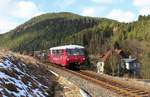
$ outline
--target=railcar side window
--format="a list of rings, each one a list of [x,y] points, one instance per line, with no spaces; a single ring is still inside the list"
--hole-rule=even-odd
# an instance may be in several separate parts
[[[53,53],[51,54],[54,54],[54,50],[50,51]]]
[[[52,50],[52,54],[56,54],[56,51],[54,50]]]
[[[63,50],[61,48],[59,51],[60,56],[61,55],[63,55]]]
[[[59,55],[59,50],[56,50],[56,55]]]
[[[71,52],[71,49],[66,49],[67,54],[69,55],[73,54]]]

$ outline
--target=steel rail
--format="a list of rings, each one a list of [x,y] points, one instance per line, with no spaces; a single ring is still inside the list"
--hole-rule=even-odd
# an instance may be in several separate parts
[[[130,86],[119,82],[115,80],[111,80],[107,78],[105,78],[101,76],[96,75],[88,72],[86,72],[82,70],[78,71],[74,71],[64,68],[61,67],[57,65],[45,63],[59,69],[66,71],[70,73],[86,80],[93,83],[94,84],[96,84],[102,87],[112,91],[117,94],[122,95],[120,96],[131,97],[150,97],[150,91],[146,90],[143,90],[137,87]]]

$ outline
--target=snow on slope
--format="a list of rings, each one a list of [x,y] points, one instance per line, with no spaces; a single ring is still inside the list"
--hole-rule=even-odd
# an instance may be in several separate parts
[[[0,97],[34,97],[44,97],[49,96],[53,94],[51,90],[54,90],[50,88],[50,86],[53,87],[53,80],[49,85],[48,80],[50,83],[50,80],[41,78],[42,79],[44,79],[41,82],[40,78],[41,77],[45,77],[47,76],[42,76],[47,74],[42,73],[44,74],[40,73],[40,72],[37,67],[39,67],[35,65],[35,67],[33,66],[28,65],[24,63],[24,62],[20,60],[16,60],[16,57],[12,56],[13,55],[9,55],[1,56],[0,54]],[[37,71],[38,74],[36,74],[36,69]],[[33,67],[29,69],[28,67]],[[37,77],[40,76],[39,78]]]

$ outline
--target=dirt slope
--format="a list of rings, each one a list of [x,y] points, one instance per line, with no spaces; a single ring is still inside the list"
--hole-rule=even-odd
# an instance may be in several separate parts
[[[55,93],[55,88],[57,85],[56,79],[54,75],[50,72],[48,71],[46,67],[45,67],[39,63],[34,59],[26,56],[18,55],[20,54],[15,54],[11,52],[4,52],[0,51],[0,97],[21,97],[53,97]]]

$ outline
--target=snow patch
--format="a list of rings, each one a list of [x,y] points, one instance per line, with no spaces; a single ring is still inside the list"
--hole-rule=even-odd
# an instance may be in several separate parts
[[[26,97],[43,97],[48,96],[48,94],[43,88],[49,89],[48,88],[48,87],[43,85],[36,80],[35,78],[30,76],[26,73],[20,70],[16,65],[15,63],[14,65],[9,57],[5,57],[5,59],[4,57],[0,63],[0,87],[3,87],[1,88],[0,89],[0,93],[4,96],[2,97],[7,97],[8,95],[6,94],[14,95],[12,96],[19,97],[23,96]],[[25,79],[24,83],[22,79],[23,77],[24,79],[24,75],[25,76],[29,77],[29,79]],[[21,64],[24,66],[25,66],[25,64]],[[5,93],[6,92],[8,93]]]
[[[59,75],[53,71],[52,70],[48,70],[55,75],[57,77],[59,77]]]
[[[82,97],[91,97],[89,94],[84,91],[85,90],[80,89],[80,94],[81,92]]]

